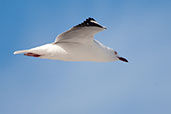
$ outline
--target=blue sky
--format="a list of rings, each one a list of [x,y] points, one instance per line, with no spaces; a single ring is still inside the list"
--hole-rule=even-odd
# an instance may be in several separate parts
[[[0,48],[1,52],[0,61],[0,113],[3,114],[171,114],[171,72],[170,68],[171,62],[171,30],[171,1],[167,0],[94,0],[48,0],[44,1],[38,0],[0,0],[0,7],[1,16],[0,21]],[[13,55],[13,51],[17,50],[30,48],[54,41],[57,35],[75,25],[83,21],[89,17],[93,17],[101,24],[107,27],[108,29],[96,35],[95,38],[104,44],[118,51],[119,55],[125,57],[129,60],[129,64],[118,61],[107,63],[83,62],[67,62],[41,59],[28,57],[21,55]]]

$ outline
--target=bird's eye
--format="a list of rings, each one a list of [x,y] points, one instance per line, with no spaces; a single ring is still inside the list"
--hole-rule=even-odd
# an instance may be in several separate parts
[[[118,53],[115,51],[114,52],[117,56]]]

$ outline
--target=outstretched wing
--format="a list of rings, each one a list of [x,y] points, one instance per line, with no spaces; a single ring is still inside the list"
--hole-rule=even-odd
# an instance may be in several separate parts
[[[82,23],[77,25],[73,27],[69,30],[61,34],[56,37],[55,43],[70,43],[68,42],[77,43],[83,43],[92,42],[94,39],[94,35],[99,32],[105,30],[103,29],[107,29],[106,28],[102,26],[95,21],[95,19],[91,18],[86,19],[83,23],[82,21]]]

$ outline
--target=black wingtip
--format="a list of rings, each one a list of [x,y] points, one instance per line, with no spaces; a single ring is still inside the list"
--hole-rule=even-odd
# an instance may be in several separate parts
[[[88,17],[90,18],[85,19],[90,21],[92,21],[90,20],[96,21],[94,18]]]
[[[118,59],[124,62],[128,62],[128,60],[122,57],[118,57]]]
[[[79,24],[73,27],[78,27],[91,26],[103,28],[105,29],[106,28],[97,23],[95,19],[90,17],[88,18],[80,24]]]

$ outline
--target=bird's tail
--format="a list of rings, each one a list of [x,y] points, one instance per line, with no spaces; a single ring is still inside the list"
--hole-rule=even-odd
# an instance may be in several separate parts
[[[12,54],[17,54],[26,53],[29,51],[27,50],[18,50],[20,51],[16,51]]]
[[[24,53],[25,57],[26,56],[39,57],[43,55],[35,53],[30,50],[18,50],[20,51],[16,51],[12,54],[20,54]]]

